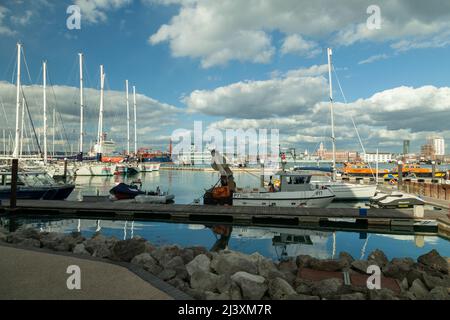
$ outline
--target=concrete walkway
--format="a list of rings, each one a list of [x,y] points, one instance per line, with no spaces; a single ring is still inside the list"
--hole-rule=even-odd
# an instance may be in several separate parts
[[[5,246],[0,246],[0,299],[133,299],[152,299],[163,300],[172,299],[169,295],[153,286],[126,268],[109,263],[31,250],[22,249]],[[66,282],[70,275],[66,273],[69,265],[76,265],[80,267],[81,273],[81,290],[68,290]]]

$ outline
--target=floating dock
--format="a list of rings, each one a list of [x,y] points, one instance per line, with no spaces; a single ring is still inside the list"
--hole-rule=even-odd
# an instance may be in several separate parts
[[[13,215],[47,216],[54,218],[80,218],[147,221],[155,220],[159,221],[185,223],[230,224],[250,226],[277,226],[320,229],[346,229],[354,231],[387,232],[403,232],[431,234],[438,234],[450,239],[450,219],[446,210],[424,210],[423,214],[414,214],[414,209],[340,208],[306,208],[219,206],[190,205],[176,204],[155,204],[111,201],[97,202],[62,201],[28,200],[17,200],[17,208],[11,209],[8,202],[3,202],[0,208],[0,214]]]

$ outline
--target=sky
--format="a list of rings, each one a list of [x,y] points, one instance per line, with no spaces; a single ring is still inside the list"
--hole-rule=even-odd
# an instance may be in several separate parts
[[[173,131],[179,129],[193,130],[195,121],[203,121],[203,128],[230,129],[279,129],[281,147],[295,147],[300,153],[307,149],[311,154],[322,142],[331,149],[330,113],[328,94],[327,47],[333,48],[333,86],[336,144],[338,150],[362,151],[352,120],[356,125],[363,144],[367,151],[401,152],[404,138],[411,140],[411,150],[417,152],[429,136],[440,135],[450,141],[449,121],[450,117],[450,1],[379,0],[373,9],[374,1],[354,0],[341,1],[321,0],[86,0],[63,1],[41,0],[1,0],[0,6],[0,102],[2,106],[0,123],[8,135],[13,134],[15,123],[15,92],[16,42],[24,44],[22,78],[23,91],[37,134],[42,135],[42,61],[47,60],[49,84],[47,91],[49,131],[55,131],[56,148],[78,147],[79,123],[79,83],[78,52],[84,54],[85,94],[85,150],[96,137],[99,105],[99,65],[104,64],[106,77],[104,131],[124,149],[126,142],[126,113],[125,80],[130,81],[130,106],[132,102],[131,86],[136,86],[138,139],[138,146],[166,150]],[[66,21],[72,17],[66,8],[75,4],[80,10],[80,29],[69,29]],[[24,125],[25,137],[31,137],[31,122],[26,118]],[[52,109],[57,110],[55,127],[52,115]]]

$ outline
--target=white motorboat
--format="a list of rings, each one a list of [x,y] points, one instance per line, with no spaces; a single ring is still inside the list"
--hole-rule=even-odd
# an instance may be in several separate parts
[[[424,205],[425,201],[419,197],[414,195],[398,192],[392,192],[391,194],[381,193],[378,194],[374,197],[370,199],[370,205],[375,206],[382,208],[411,208],[418,205]]]
[[[76,177],[77,176],[113,176],[114,172],[113,167],[108,163],[101,163],[95,164],[87,163],[83,163],[75,172]]]
[[[317,207],[322,208],[328,206],[336,196],[329,188],[316,186],[310,183],[311,179],[311,175],[302,175],[297,173],[285,172],[280,172],[276,174],[280,177],[280,183],[279,188],[272,188],[270,189],[260,188],[249,190],[236,189],[233,195],[233,206],[269,206],[292,207]]]
[[[144,162],[139,165],[139,168],[141,172],[150,172],[159,171],[160,167],[160,164],[158,163],[154,163]]]
[[[375,194],[377,189],[377,185],[371,185],[353,184],[340,181],[313,181],[310,183],[318,187],[326,187],[330,189],[335,195],[335,200],[339,201],[342,200],[366,200],[372,198]]]

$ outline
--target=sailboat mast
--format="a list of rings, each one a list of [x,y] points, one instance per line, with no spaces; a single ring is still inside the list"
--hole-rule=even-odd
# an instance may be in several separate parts
[[[135,155],[137,156],[138,151],[137,144],[137,112],[136,97],[136,93],[135,86],[133,86],[133,96],[134,114],[134,143]]]
[[[104,93],[104,81],[105,77],[103,69],[103,65],[100,65],[100,94],[100,111],[99,118],[98,139],[98,145],[99,147],[98,152],[100,155],[103,151],[103,123]]]
[[[44,149],[44,164],[47,164],[47,103],[46,92],[47,64],[45,60],[43,63],[43,114],[43,129],[44,141],[43,145]]]
[[[80,127],[79,148],[79,161],[82,161],[83,157],[83,145],[84,127],[83,123],[84,119],[84,106],[83,85],[83,53],[79,53],[79,60],[80,90]]]
[[[130,153],[130,119],[129,100],[129,93],[128,80],[125,81],[126,89],[126,99],[127,117],[127,155],[131,154]]]
[[[335,143],[334,122],[333,101],[332,80],[331,72],[332,64],[332,50],[333,49],[329,48],[327,49],[328,55],[328,62],[329,84],[329,96],[330,102],[331,124],[331,128],[332,150],[332,155],[333,159],[332,170],[333,171],[332,176],[334,182],[336,179],[336,150]]]
[[[21,118],[21,123],[20,136],[20,140],[19,157],[22,158],[23,156],[23,148],[24,130],[24,122],[25,116],[24,118],[25,108],[25,101],[24,97],[22,97],[22,101]]]
[[[15,144],[13,154],[13,158],[18,158],[19,149],[20,135],[19,121],[20,113],[20,83],[21,77],[20,73],[21,63],[21,44],[17,42],[17,67],[16,98],[16,118],[15,139]]]

